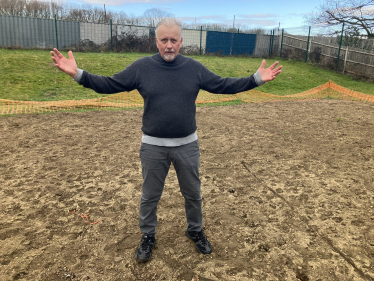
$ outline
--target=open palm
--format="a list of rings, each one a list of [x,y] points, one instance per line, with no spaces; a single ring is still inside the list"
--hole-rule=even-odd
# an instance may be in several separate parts
[[[54,50],[55,51],[51,51],[52,59],[57,67],[62,71],[69,75],[70,76],[74,79],[78,71],[77,65],[75,59],[74,59],[72,51],[68,51],[69,59],[65,58],[55,47]]]
[[[271,81],[275,79],[276,76],[280,73],[283,66],[275,67],[277,66],[279,62],[278,61],[276,62],[268,68],[265,68],[266,61],[264,59],[259,69],[258,70],[261,76],[263,82]]]

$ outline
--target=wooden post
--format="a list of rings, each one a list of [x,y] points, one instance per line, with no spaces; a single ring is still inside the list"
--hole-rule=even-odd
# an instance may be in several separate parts
[[[344,74],[346,66],[348,54],[348,45],[345,51],[345,58],[344,63],[343,74]]]
[[[309,26],[309,31],[307,45],[306,51],[305,64],[307,62],[308,58],[309,48],[309,44],[310,36],[311,26]]]
[[[340,57],[340,53],[342,44],[343,37],[344,27],[344,23],[343,23],[341,35],[339,48],[337,60],[336,71],[338,70],[339,61]]]

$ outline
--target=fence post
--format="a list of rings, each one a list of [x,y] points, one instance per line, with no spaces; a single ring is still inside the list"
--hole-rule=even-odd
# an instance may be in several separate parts
[[[113,52],[113,43],[112,28],[112,19],[110,19],[110,27],[111,41],[111,52]]]
[[[202,27],[201,25],[200,36],[200,55],[202,55]]]
[[[309,31],[307,45],[306,51],[305,64],[307,62],[308,58],[309,44],[310,36],[311,26],[309,26]]]
[[[238,52],[239,38],[239,27],[238,29],[237,41],[236,52],[237,57],[238,56]]]
[[[343,74],[344,74],[346,66],[348,54],[348,45],[346,48],[345,58],[344,63]]]
[[[283,41],[284,31],[284,27],[282,30],[281,42],[280,53],[280,57],[282,57],[282,53]]]
[[[269,50],[268,51],[270,57],[271,47],[271,37],[272,31],[270,32],[269,43]]]
[[[273,51],[273,41],[274,37],[273,39],[274,30],[272,30],[270,36],[269,51],[269,55],[272,55]]]
[[[344,21],[343,23],[340,42],[339,48],[337,60],[336,71],[338,70],[339,61],[341,49],[342,42],[344,29]]]
[[[55,27],[56,41],[56,48],[59,49],[58,42],[58,38],[57,23],[57,17],[55,13]]]

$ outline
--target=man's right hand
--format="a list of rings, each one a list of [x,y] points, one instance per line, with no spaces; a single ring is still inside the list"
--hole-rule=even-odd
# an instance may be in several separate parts
[[[51,51],[52,59],[57,67],[62,71],[69,75],[70,76],[74,79],[76,77],[78,70],[76,62],[71,51],[68,52],[69,58],[70,59],[65,58],[55,47],[54,50],[55,51]]]

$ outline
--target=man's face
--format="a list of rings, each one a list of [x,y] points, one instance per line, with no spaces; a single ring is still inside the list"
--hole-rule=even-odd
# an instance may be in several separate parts
[[[174,60],[178,54],[180,49],[181,48],[183,39],[182,40],[181,35],[179,27],[175,25],[176,26],[167,27],[169,26],[160,25],[157,30],[156,39],[156,41],[157,47],[161,55],[165,61],[170,62]]]

